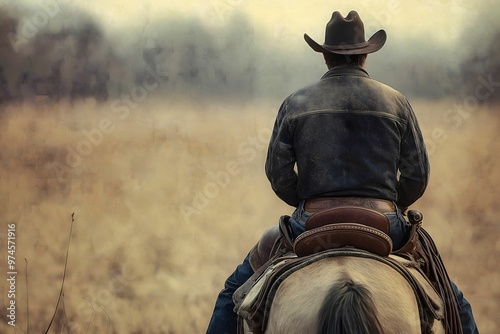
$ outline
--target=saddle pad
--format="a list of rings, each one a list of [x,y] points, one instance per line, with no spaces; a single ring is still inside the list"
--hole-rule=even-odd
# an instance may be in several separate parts
[[[254,315],[259,303],[258,299],[263,290],[265,290],[266,284],[270,282],[270,278],[277,273],[284,267],[297,258],[294,254],[292,256],[280,258],[277,262],[270,265],[256,280],[248,291],[240,291],[243,289],[238,289],[233,296],[233,301],[236,305],[234,311],[243,318],[250,320]]]
[[[444,319],[444,307],[442,298],[439,295],[430,281],[420,270],[416,268],[415,263],[407,259],[397,255],[392,254],[388,256],[391,260],[397,262],[401,266],[405,268],[417,281],[422,288],[431,303],[435,305],[435,317],[439,320]]]

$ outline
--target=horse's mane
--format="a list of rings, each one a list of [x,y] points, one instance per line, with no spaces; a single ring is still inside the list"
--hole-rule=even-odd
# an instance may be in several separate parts
[[[320,310],[317,334],[383,334],[384,332],[380,323],[377,317],[377,311],[371,297],[370,291],[364,285],[355,283],[349,278],[345,277],[330,288],[324,300]]]

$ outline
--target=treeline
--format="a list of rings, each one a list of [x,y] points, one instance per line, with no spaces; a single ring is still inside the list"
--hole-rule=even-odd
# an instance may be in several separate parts
[[[120,96],[154,79],[162,84],[153,93],[211,97],[225,99],[245,99],[270,96],[284,97],[292,91],[319,78],[327,70],[321,58],[305,45],[300,49],[291,49],[288,43],[268,38],[269,33],[256,26],[243,14],[236,12],[223,27],[208,27],[195,18],[171,17],[148,23],[146,28],[118,32],[109,30],[89,14],[68,5],[55,6],[50,0],[47,5],[31,8],[5,8],[0,11],[0,101],[33,99],[40,94],[55,100],[63,98],[75,99],[93,97],[101,101]],[[466,27],[457,45],[440,45],[430,37],[419,40],[391,40],[379,54],[369,57],[367,66],[372,77],[387,83],[411,96],[437,98],[447,95],[471,94],[482,77],[495,83],[500,81],[500,27],[491,13],[491,20],[485,22],[485,15],[478,15],[471,27],[480,24],[485,29],[471,29]],[[493,89],[487,101],[498,99],[500,95],[499,89]]]

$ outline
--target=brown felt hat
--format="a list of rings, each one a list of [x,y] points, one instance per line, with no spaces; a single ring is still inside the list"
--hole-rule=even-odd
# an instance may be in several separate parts
[[[318,52],[350,55],[365,54],[375,52],[382,48],[386,41],[387,37],[385,30],[378,30],[367,42],[365,39],[364,25],[356,11],[351,11],[345,18],[336,10],[332,16],[326,27],[325,42],[322,46],[306,34],[304,34],[304,38],[311,48]]]

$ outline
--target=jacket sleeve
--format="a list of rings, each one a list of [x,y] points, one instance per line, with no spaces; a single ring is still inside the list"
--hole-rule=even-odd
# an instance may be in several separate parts
[[[298,178],[294,168],[296,160],[293,144],[293,134],[290,128],[287,117],[287,100],[285,100],[279,109],[278,113],[269,145],[268,150],[265,168],[266,174],[271,184],[272,188],[279,198],[291,206],[298,206],[300,201],[297,191],[297,184]]]
[[[409,206],[422,196],[427,186],[429,178],[430,168],[426,147],[415,115],[409,103],[406,101],[409,115],[407,127],[402,139],[399,167],[400,175],[397,191],[398,195],[397,204],[401,207],[405,208]]]

